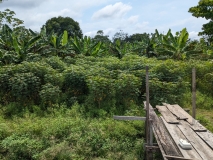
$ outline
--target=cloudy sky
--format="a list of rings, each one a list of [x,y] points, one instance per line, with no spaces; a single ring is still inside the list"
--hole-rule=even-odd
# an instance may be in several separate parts
[[[16,17],[24,21],[25,28],[31,28],[32,30],[39,31],[42,25],[50,18],[60,16],[67,17],[67,16],[72,18],[79,23],[84,35],[94,36],[98,30],[103,30],[105,35],[109,35],[111,37],[117,32],[121,30],[130,35],[136,33],[153,33],[157,28],[159,32],[163,33],[167,32],[170,27],[173,32],[179,31],[186,27],[189,33],[191,38],[196,38],[199,31],[201,31],[202,25],[207,22],[205,19],[193,17],[188,11],[190,7],[198,5],[199,0],[6,0],[2,3],[0,3],[0,10],[2,11],[8,8],[16,12]]]

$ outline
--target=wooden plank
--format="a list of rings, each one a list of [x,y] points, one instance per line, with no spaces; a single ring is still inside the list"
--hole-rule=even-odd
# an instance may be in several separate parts
[[[165,152],[162,146],[159,138],[154,128],[154,126],[152,129],[155,136],[155,138],[161,151],[162,157],[163,155],[164,160],[168,160],[165,156]]]
[[[180,157],[172,156],[165,155],[166,158],[174,160],[196,160],[198,159],[193,159]]]
[[[168,155],[182,157],[182,155],[181,153],[177,147],[169,134],[167,130],[163,124],[163,123],[156,114],[153,109],[151,105],[149,105],[150,111],[150,119],[153,125],[153,127],[155,131],[159,138],[161,144],[167,156]],[[146,105],[146,102],[144,102],[144,105]]]
[[[182,108],[178,105],[177,104],[173,105],[168,104],[164,103],[164,104],[173,114],[177,116],[178,120],[179,119],[185,120],[184,119],[191,125],[190,127],[195,131],[199,132],[203,132],[207,131],[207,129],[199,123],[190,115],[186,112],[185,112],[183,108]]]
[[[213,150],[198,136],[197,135],[194,131],[190,128],[188,123],[184,121],[181,121],[181,125],[177,125],[178,127],[188,140],[198,153],[204,160],[213,160]]]
[[[180,152],[182,153],[183,157],[189,159],[193,159],[202,160],[202,159],[195,149],[194,150],[193,146],[191,150],[186,150],[182,149],[179,145],[179,140],[182,139],[186,139],[186,138],[177,126],[177,125],[172,124],[168,124],[165,120],[164,117],[161,117],[162,120],[164,124],[168,130],[171,136],[179,148]]]
[[[205,127],[198,122],[197,121],[197,120],[192,119],[195,121],[191,123],[193,124],[190,125],[190,129],[191,127],[194,131],[199,132],[206,132],[207,130]]]
[[[207,130],[207,132],[196,132],[198,136],[202,139],[203,139],[204,142],[208,144],[211,149],[213,150],[213,133],[211,133],[211,132]]]
[[[176,119],[183,120],[187,120],[189,118],[188,115],[184,114],[186,113],[183,109],[183,111],[175,105],[172,105],[163,103],[163,105],[165,105],[168,109],[169,110],[178,118]]]
[[[145,121],[146,119],[146,117],[130,116],[114,116],[112,117],[116,120],[138,120]]]
[[[156,106],[156,107],[161,114],[163,116],[167,123],[176,124],[180,123],[179,122],[179,120],[177,120],[177,118],[168,110],[166,106]]]

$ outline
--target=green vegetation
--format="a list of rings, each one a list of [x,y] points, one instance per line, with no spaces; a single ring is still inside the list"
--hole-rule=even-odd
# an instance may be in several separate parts
[[[213,132],[212,124],[213,119],[210,113],[213,113],[213,52],[211,43],[206,43],[206,39],[202,38],[198,41],[190,40],[186,28],[173,35],[170,29],[165,35],[156,30],[154,34],[138,33],[129,36],[122,31],[116,33],[112,41],[100,30],[94,38],[82,36],[78,23],[71,19],[70,23],[77,26],[77,31],[72,33],[67,29],[59,26],[69,19],[60,17],[49,20],[48,24],[44,25],[39,33],[33,31],[22,26],[22,21],[13,17],[16,13],[7,9],[0,13],[0,67],[0,159],[6,160],[29,159],[35,160],[90,159],[124,159],[128,160],[144,158],[143,146],[144,142],[144,122],[120,122],[112,119],[112,115],[124,115],[145,116],[142,103],[145,99],[145,67],[149,65],[150,93],[150,102],[154,106],[163,102],[170,103],[177,103],[185,108],[191,108],[191,76],[192,68],[195,67],[197,72],[197,94],[198,120]],[[58,26],[52,26],[53,21]]]
[[[206,18],[204,19],[210,20],[209,22],[203,25],[202,30],[204,31],[200,32],[199,31],[199,35],[204,35],[209,42],[212,42],[213,40],[213,33],[212,29],[213,23],[213,12],[212,14],[213,1],[211,0],[200,0],[198,5],[190,8],[189,11],[194,16],[198,18],[199,17]]]

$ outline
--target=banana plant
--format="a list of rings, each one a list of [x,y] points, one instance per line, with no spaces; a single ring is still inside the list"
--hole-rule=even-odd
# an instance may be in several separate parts
[[[34,36],[29,39],[30,40],[24,39],[26,40],[21,41],[17,38],[15,34],[12,34],[13,42],[14,49],[16,54],[17,60],[17,62],[21,62],[21,61],[25,60],[26,57],[28,53],[29,53],[33,52],[34,48],[34,44],[40,39],[40,35],[38,35],[34,37]]]
[[[132,53],[137,51],[138,49],[138,45],[136,43],[132,43],[128,42],[122,43],[123,42],[119,39],[118,39],[114,42],[116,43],[111,43],[109,46],[110,49],[109,52],[114,55],[120,59],[126,54],[128,53]]]
[[[52,51],[58,56],[63,58],[67,56],[73,56],[73,54],[71,48],[70,42],[68,38],[68,33],[65,29],[64,33],[58,36],[54,34],[51,34],[50,40],[50,44],[52,47]]]
[[[40,36],[35,34],[34,35],[30,32],[34,32],[31,30],[29,30],[21,28],[17,28],[12,30],[7,24],[3,25],[1,32],[0,43],[1,48],[0,51],[1,55],[1,59],[6,65],[9,61],[8,62],[8,57],[10,57],[10,63],[15,62],[15,63],[19,63],[26,59],[27,54],[34,51],[34,48],[36,43],[40,38]]]
[[[177,60],[181,60],[185,59],[191,54],[196,52],[196,50],[188,50],[189,44],[189,35],[185,27],[180,33],[178,33],[174,36],[171,32],[171,30],[169,30],[167,34],[159,36],[161,43],[159,43],[157,50],[159,53],[160,54],[165,56],[165,55],[169,57]]]
[[[157,44],[156,41],[156,35],[154,34],[152,34],[151,37],[147,36],[148,37],[143,37],[143,39],[139,42],[138,42],[140,47],[137,49],[141,50],[142,54],[147,56],[148,58],[156,56],[155,57],[158,55],[155,53],[155,48]]]
[[[88,56],[97,56],[101,54],[105,51],[104,47],[103,42],[98,42],[92,41],[90,37],[85,36],[84,38],[80,38],[76,36],[73,36],[75,37],[70,39],[70,40],[72,48],[73,51],[77,54],[82,54]]]
[[[14,50],[13,43],[12,32],[13,32],[11,28],[6,24],[5,23],[2,27],[1,31],[0,32],[0,60],[2,64],[6,64],[13,63],[14,61],[15,56],[13,52]]]

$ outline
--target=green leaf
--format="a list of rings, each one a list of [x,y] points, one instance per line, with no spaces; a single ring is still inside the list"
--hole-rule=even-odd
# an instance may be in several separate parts
[[[65,46],[68,42],[68,32],[65,30],[63,34],[62,41],[62,46]]]

